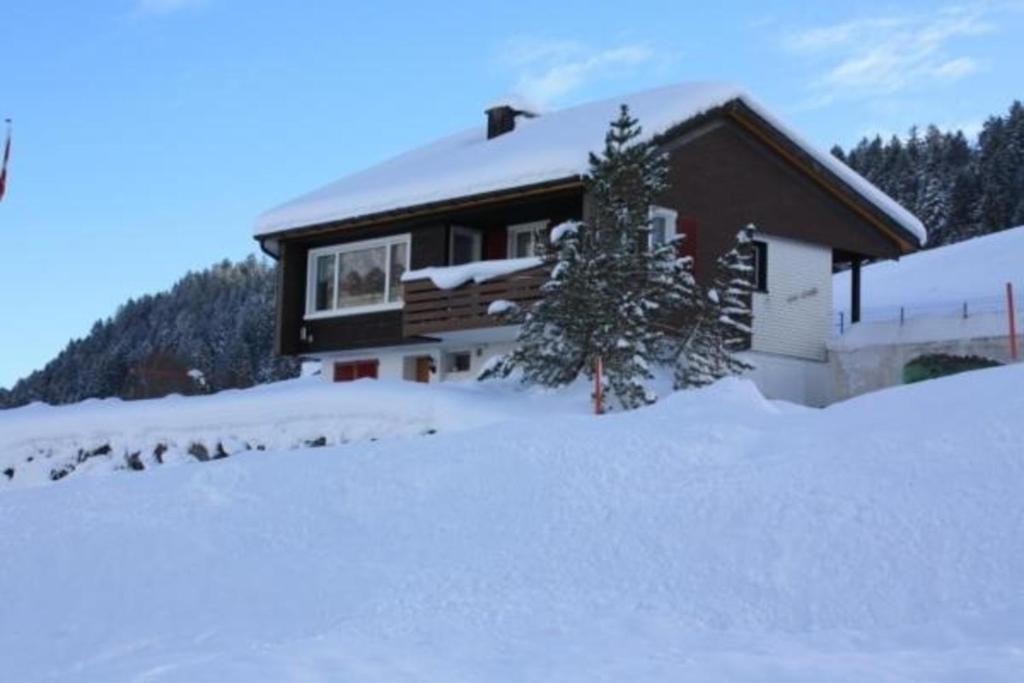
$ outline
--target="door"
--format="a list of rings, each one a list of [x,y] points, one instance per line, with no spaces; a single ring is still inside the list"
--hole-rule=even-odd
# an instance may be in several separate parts
[[[433,359],[429,356],[416,357],[415,374],[415,381],[425,383],[429,383],[430,379],[431,369],[433,366]]]

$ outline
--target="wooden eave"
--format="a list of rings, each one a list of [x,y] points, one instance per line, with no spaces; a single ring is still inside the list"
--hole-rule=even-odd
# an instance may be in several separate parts
[[[771,148],[794,167],[815,181],[850,209],[866,220],[898,246],[901,253],[906,254],[918,250],[922,245],[916,236],[797,144],[790,138],[782,133],[740,100],[735,100],[724,106],[726,115],[759,140]]]
[[[478,208],[524,198],[530,198],[583,188],[583,178],[577,175],[540,183],[448,199],[359,216],[353,218],[294,228],[261,235],[256,237],[264,251],[273,256],[277,256],[266,249],[265,243],[269,241],[278,241],[300,236],[304,238],[378,224],[427,218],[466,209]]]

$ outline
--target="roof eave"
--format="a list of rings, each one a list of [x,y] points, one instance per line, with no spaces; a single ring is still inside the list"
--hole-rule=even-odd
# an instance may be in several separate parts
[[[577,174],[547,181],[458,197],[366,214],[314,224],[287,228],[254,236],[265,252],[274,256],[272,249],[283,240],[298,237],[310,237],[329,232],[368,226],[373,224],[422,218],[464,209],[485,206],[515,199],[583,188],[583,177]]]
[[[850,208],[867,220],[896,244],[902,254],[909,254],[924,246],[919,237],[884,210],[821,163],[783,132],[778,129],[739,97],[719,107],[726,115],[774,149],[792,163],[821,184]]]

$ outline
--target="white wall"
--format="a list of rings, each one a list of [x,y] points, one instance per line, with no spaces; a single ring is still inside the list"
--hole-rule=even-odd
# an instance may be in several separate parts
[[[752,350],[767,353],[819,361],[827,359],[826,345],[831,317],[832,297],[832,255],[829,247],[756,232],[755,239],[767,241],[767,293],[755,293],[752,301],[753,321]]]
[[[363,360],[377,360],[379,364],[378,369],[378,377],[382,379],[415,379],[415,358],[428,355],[432,357],[436,371],[431,376],[431,381],[447,381],[474,380],[489,360],[497,355],[509,352],[515,346],[510,342],[487,342],[471,343],[467,341],[459,342],[443,342],[438,344],[375,348],[329,355],[321,358],[322,376],[325,381],[333,381],[333,365],[337,362],[347,362]],[[446,372],[445,354],[469,351],[471,361],[470,370],[466,372]]]
[[[757,352],[746,352],[742,357],[755,368],[744,376],[753,380],[762,394],[769,398],[783,400],[815,407],[825,406],[832,401],[831,373],[829,364],[825,362],[798,358],[790,356]]]

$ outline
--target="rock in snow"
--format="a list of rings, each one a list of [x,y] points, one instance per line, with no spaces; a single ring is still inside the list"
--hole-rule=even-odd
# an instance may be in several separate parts
[[[1024,365],[975,372],[872,394],[818,411],[767,401],[747,381],[733,380],[667,397],[651,408],[597,417],[581,414],[587,389],[537,396],[487,389],[421,388],[449,409],[506,411],[506,417],[457,433],[242,456],[137,474],[70,478],[55,485],[0,493],[0,573],[6,586],[0,608],[1,677],[13,681],[720,681],[1017,681],[1024,670],[1024,463],[1021,444]],[[332,389],[357,396],[373,385],[365,382]],[[388,387],[367,394],[373,405]]]

